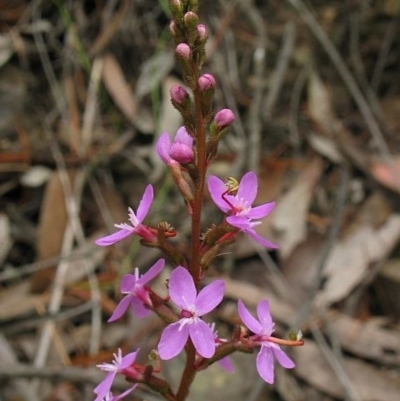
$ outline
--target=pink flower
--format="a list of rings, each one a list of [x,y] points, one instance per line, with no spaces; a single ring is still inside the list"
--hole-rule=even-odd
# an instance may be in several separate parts
[[[258,219],[266,217],[271,212],[275,205],[275,202],[267,203],[259,206],[251,207],[257,195],[258,187],[257,178],[255,172],[248,172],[242,178],[239,184],[235,195],[229,194],[229,189],[224,182],[215,176],[209,176],[208,181],[208,187],[211,197],[216,205],[227,215],[226,221],[231,225],[238,228],[260,244],[268,248],[277,248],[277,245],[263,238],[257,234],[254,227],[262,223]]]
[[[258,304],[257,309],[258,320],[253,317],[244,305],[240,299],[238,302],[238,310],[240,317],[249,330],[256,334],[250,337],[251,341],[260,344],[261,348],[257,356],[256,364],[257,370],[263,380],[271,384],[274,382],[274,356],[283,368],[291,369],[295,366],[294,362],[281,350],[279,345],[274,342],[270,341],[274,326],[270,312],[268,300],[263,300]]]
[[[135,274],[127,274],[122,277],[120,288],[121,293],[125,295],[118,304],[108,322],[114,321],[120,318],[125,312],[130,305],[134,314],[139,318],[145,317],[150,313],[150,309],[145,306],[151,307],[152,303],[149,294],[149,290],[146,284],[156,277],[161,272],[165,264],[165,259],[160,259],[143,275],[139,276],[139,269],[135,268]]]
[[[110,363],[103,363],[96,366],[102,370],[108,372],[106,376],[93,391],[96,395],[95,401],[100,401],[109,396],[110,390],[115,377],[118,373],[123,372],[129,368],[135,362],[139,349],[132,353],[127,354],[126,356],[122,357],[121,349],[118,349],[118,353],[114,355],[114,360]]]
[[[172,144],[168,133],[163,133],[160,137],[157,143],[156,148],[158,153],[160,157],[166,164],[170,166],[176,164],[185,164],[190,163],[194,160],[193,143],[193,139],[186,131],[185,127],[178,128],[178,130]]]
[[[149,228],[141,223],[143,222],[152,204],[154,195],[152,185],[149,184],[146,188],[137,210],[137,214],[130,208],[128,209],[129,213],[129,218],[131,225],[126,223],[116,224],[114,226],[120,229],[120,230],[110,235],[97,239],[95,243],[100,246],[107,246],[112,245],[126,238],[131,235],[135,234],[148,241],[152,241],[156,238],[155,234],[151,232]]]
[[[161,336],[158,348],[159,354],[161,359],[168,360],[179,354],[182,350],[190,337],[198,354],[205,358],[211,358],[215,352],[215,343],[213,331],[200,317],[210,312],[222,301],[226,284],[221,280],[217,280],[206,286],[197,294],[193,279],[188,271],[184,267],[178,266],[171,274],[169,282],[169,294],[171,299],[181,310],[181,318],[178,322],[171,324],[165,328]]]

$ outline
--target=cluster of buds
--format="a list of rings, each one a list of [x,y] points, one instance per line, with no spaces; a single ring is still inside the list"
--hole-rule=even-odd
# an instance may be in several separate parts
[[[122,297],[110,318],[109,323],[119,319],[130,309],[137,319],[153,313],[160,317],[166,325],[161,334],[157,349],[150,354],[154,364],[142,365],[136,362],[139,349],[123,357],[120,349],[111,364],[105,363],[97,366],[108,374],[95,389],[96,401],[117,401],[134,391],[138,384],[143,384],[156,391],[168,401],[183,401],[187,398],[190,386],[196,374],[216,362],[225,370],[233,372],[234,368],[229,356],[236,351],[250,353],[260,346],[256,363],[257,369],[262,379],[269,383],[274,382],[274,359],[285,368],[294,368],[294,363],[279,346],[283,345],[296,346],[304,344],[301,338],[280,339],[272,336],[274,327],[267,300],[260,301],[257,308],[258,320],[249,312],[242,301],[238,300],[238,314],[247,330],[242,326],[235,327],[231,339],[219,338],[214,324],[207,324],[203,317],[217,308],[224,298],[225,284],[223,280],[215,280],[204,287],[202,281],[209,267],[220,253],[222,247],[235,241],[238,233],[243,233],[264,247],[274,249],[278,246],[262,237],[255,231],[255,227],[274,209],[274,202],[253,206],[258,190],[257,175],[253,172],[247,172],[239,181],[230,177],[226,182],[213,175],[207,176],[207,170],[217,152],[219,142],[230,130],[235,119],[234,113],[228,109],[213,112],[213,99],[216,88],[216,80],[210,73],[200,73],[205,60],[205,47],[208,37],[207,28],[198,22],[197,0],[169,0],[172,19],[169,27],[176,44],[175,51],[176,59],[181,68],[185,86],[175,85],[170,90],[171,102],[183,118],[183,125],[176,133],[173,139],[165,132],[158,138],[156,150],[160,158],[170,170],[177,188],[182,196],[191,221],[191,245],[189,250],[174,245],[170,238],[178,234],[167,222],[161,222],[155,227],[144,223],[153,201],[154,195],[153,187],[148,184],[136,212],[130,208],[128,215],[129,223],[116,224],[117,232],[95,241],[100,246],[110,246],[132,235],[140,237],[142,245],[159,249],[165,257],[155,262],[153,266],[141,275],[137,267],[134,272],[123,276],[120,285]],[[168,382],[157,375],[161,370],[161,361],[174,358],[182,352],[186,352],[186,363],[178,389],[174,391]],[[202,233],[201,222],[204,192],[207,187],[214,204],[222,211],[224,217],[219,224],[214,224]],[[151,282],[166,266],[166,258],[173,269],[168,280],[168,297],[163,297],[151,288]],[[114,378],[118,373],[134,384],[122,394],[115,396],[110,392]]]

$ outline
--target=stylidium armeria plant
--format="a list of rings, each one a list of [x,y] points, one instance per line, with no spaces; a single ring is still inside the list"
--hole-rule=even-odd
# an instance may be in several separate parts
[[[121,278],[120,291],[123,296],[109,319],[110,323],[122,317],[130,309],[137,319],[154,313],[165,323],[156,349],[151,354],[152,364],[144,365],[137,363],[138,349],[123,356],[119,348],[112,362],[98,365],[100,369],[107,373],[102,382],[94,389],[95,401],[119,401],[135,390],[138,385],[147,386],[169,401],[183,401],[187,399],[190,387],[197,373],[216,362],[224,369],[230,372],[235,371],[230,356],[235,352],[251,353],[257,348],[256,368],[261,378],[268,383],[273,383],[275,359],[282,367],[289,369],[295,367],[294,362],[279,346],[296,346],[304,344],[300,336],[286,340],[273,337],[274,325],[267,300],[262,300],[257,307],[257,320],[241,300],[238,301],[238,314],[244,326],[235,327],[231,338],[220,339],[214,323],[210,323],[207,315],[218,307],[224,297],[225,285],[222,279],[208,280],[207,286],[203,283],[209,267],[220,253],[222,247],[234,242],[241,231],[259,244],[267,248],[277,248],[277,245],[262,237],[254,230],[261,220],[270,214],[275,206],[274,202],[253,206],[258,190],[257,175],[251,171],[244,174],[240,181],[230,177],[225,181],[213,175],[207,176],[207,171],[217,153],[219,141],[228,134],[235,119],[234,113],[228,109],[213,111],[213,99],[216,88],[216,80],[211,74],[202,72],[208,35],[207,28],[199,23],[197,14],[198,0],[168,0],[172,18],[169,26],[171,35],[176,42],[175,55],[186,86],[175,85],[170,89],[171,103],[182,116],[183,124],[172,140],[168,132],[163,133],[157,141],[156,150],[161,160],[166,164],[183,199],[191,222],[191,247],[186,253],[183,246],[178,247],[169,239],[177,234],[167,222],[161,222],[154,226],[145,222],[154,198],[154,191],[152,185],[147,185],[136,212],[132,208],[127,209],[129,222],[116,224],[117,231],[96,241],[98,246],[110,246],[133,235],[139,236],[141,245],[159,249],[165,258],[159,259],[144,274],[137,266],[132,274],[126,274]],[[169,360],[183,353],[187,357],[178,388],[173,388],[167,381],[159,376],[163,360]],[[223,212],[222,222],[203,229],[201,225],[204,191],[206,187],[215,205]],[[172,271],[166,284],[169,293],[167,298],[161,296],[151,288],[151,282],[164,268],[167,261]],[[115,396],[111,391],[114,379],[118,375],[124,376],[133,385],[123,393]]]

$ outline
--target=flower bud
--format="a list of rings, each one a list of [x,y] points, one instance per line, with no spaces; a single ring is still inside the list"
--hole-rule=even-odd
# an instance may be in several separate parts
[[[219,131],[220,131],[233,123],[235,119],[235,116],[233,112],[229,109],[221,109],[215,116],[214,121],[218,130]]]
[[[192,12],[197,12],[198,8],[198,0],[187,0],[187,2],[186,6],[187,10],[194,11]]]
[[[187,61],[189,60],[191,55],[191,51],[190,46],[185,43],[181,43],[179,44],[178,44],[175,50],[175,53],[177,57]]]
[[[210,74],[203,74],[203,75],[199,77],[198,82],[199,89],[203,92],[213,90],[215,90],[216,82],[215,83],[215,78]]]
[[[181,19],[183,15],[183,6],[181,0],[169,0],[169,5],[172,17],[173,17],[173,19],[181,20]]]
[[[176,142],[171,145],[170,151],[169,153],[171,158],[175,160],[181,164],[185,164],[193,162],[194,158],[194,153],[192,148],[185,144],[184,143]]]
[[[198,39],[197,37],[199,43],[203,44],[207,41],[208,37],[208,32],[206,27],[204,24],[200,24],[196,26],[197,34]]]
[[[183,103],[189,96],[185,88],[180,85],[173,85],[170,90],[170,92],[171,100],[177,104],[178,105],[182,105]]]
[[[183,18],[184,24],[184,26],[189,30],[194,30],[198,24],[198,17],[196,13],[190,11],[186,13],[185,14]]]

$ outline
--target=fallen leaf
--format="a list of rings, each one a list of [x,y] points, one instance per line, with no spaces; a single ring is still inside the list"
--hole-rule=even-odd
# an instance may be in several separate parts
[[[282,258],[284,259],[288,257],[293,249],[306,238],[307,232],[307,217],[309,208],[313,195],[313,190],[321,175],[323,167],[322,159],[318,158],[314,158],[300,173],[295,183],[280,200],[278,199],[277,204],[271,216],[272,220],[271,224],[276,234],[276,241],[279,245],[279,251]]]
[[[104,85],[116,104],[125,116],[133,125],[135,123],[137,112],[137,106],[136,99],[130,88],[129,84],[126,80],[123,72],[116,58],[111,54],[109,53],[104,56],[104,63],[102,76]]]
[[[400,373],[395,370],[384,370],[377,366],[358,359],[342,356],[344,373],[348,379],[361,401],[398,401],[400,392]],[[345,398],[345,393],[335,373],[332,369],[319,347],[311,340],[307,340],[303,346],[292,350],[296,364],[295,374],[302,378],[307,383],[324,393],[336,398],[341,399]]]

